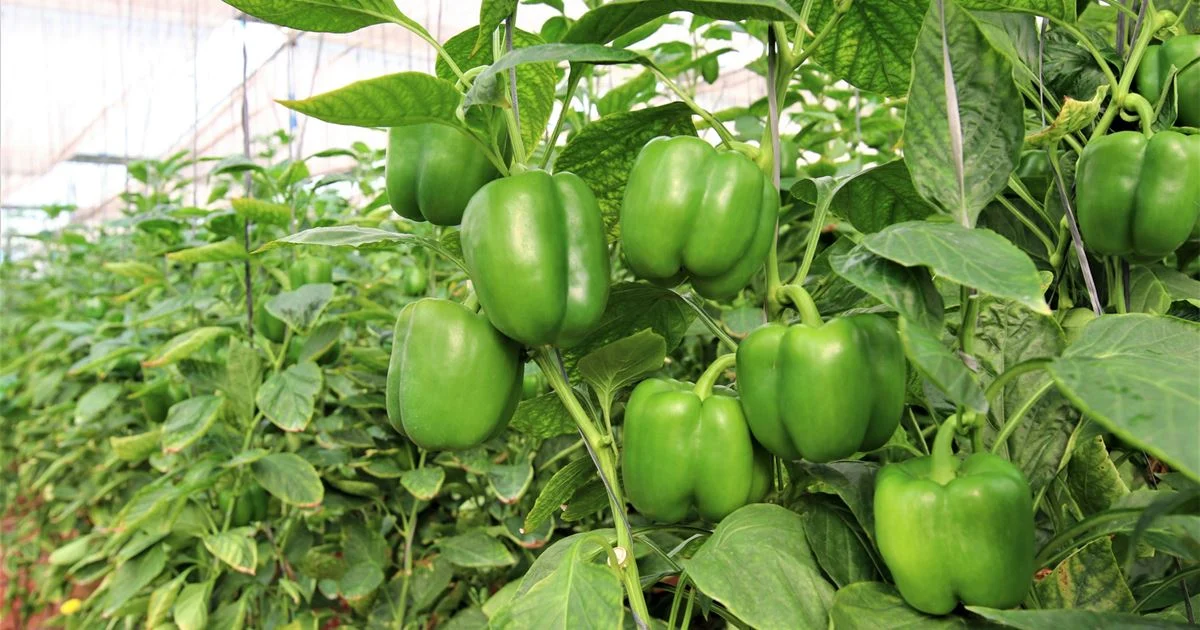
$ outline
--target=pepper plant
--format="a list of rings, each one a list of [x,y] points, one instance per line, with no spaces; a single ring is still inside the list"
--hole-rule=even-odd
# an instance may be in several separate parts
[[[133,167],[126,217],[108,224],[39,235],[40,253],[4,264],[7,342],[0,351],[0,439],[5,465],[5,610],[52,617],[67,627],[289,628],[866,627],[1170,627],[1194,622],[1200,578],[1200,196],[1195,112],[1200,18],[1192,0],[629,0],[564,2],[482,0],[478,25],[441,42],[391,0],[225,0],[251,17],[290,29],[339,34],[365,28],[409,30],[438,56],[433,74],[403,71],[283,104],[305,116],[378,130],[379,143],[286,160],[287,133],[260,138],[254,154],[211,160],[183,154]],[[704,88],[728,75],[735,42],[764,98],[717,112],[702,107]],[[200,165],[213,192],[203,203],[184,198]],[[314,175],[339,155],[356,164],[342,173]],[[528,4],[557,14],[528,31]]]

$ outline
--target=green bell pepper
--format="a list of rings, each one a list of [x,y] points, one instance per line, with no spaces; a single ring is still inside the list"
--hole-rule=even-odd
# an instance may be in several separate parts
[[[1200,60],[1200,33],[1173,37],[1161,45],[1153,45],[1148,47],[1135,73],[1137,91],[1155,106],[1167,86],[1167,78],[1172,65],[1181,71],[1175,77],[1177,91],[1177,111],[1176,122],[1178,126],[1200,127]]]
[[[743,409],[755,438],[777,457],[790,460],[802,458],[816,462],[825,462],[878,448],[888,441],[897,428],[904,406],[906,386],[906,359],[895,327],[882,317],[870,314],[847,316],[823,324],[809,296],[797,287],[786,287],[803,316],[803,323],[794,325],[768,324],[752,332],[737,349],[738,386]]]
[[[1140,259],[1158,259],[1170,254],[1187,240],[1200,216],[1200,150],[1200,137],[1167,131],[1157,133],[1149,138],[1134,131],[1122,131],[1093,140],[1086,145],[1079,159],[1076,176],[1076,209],[1079,228],[1086,248],[1098,254],[1136,257]]]
[[[291,289],[295,290],[305,285],[310,284],[332,283],[332,264],[324,259],[312,257],[298,259],[290,268],[288,273]]]
[[[728,299],[744,288],[763,265],[773,239],[779,208],[779,194],[770,180],[752,160],[738,152],[718,150],[697,137],[654,138],[641,150],[630,172],[624,196],[620,221],[622,246],[627,263],[635,275],[670,287],[689,279],[695,291],[710,299]]]
[[[263,301],[257,301],[254,306],[254,330],[262,335],[269,340],[275,343],[280,343],[284,340],[287,327],[287,323],[268,312]]]
[[[958,421],[951,417],[939,429],[931,455],[884,466],[877,474],[874,497],[875,531],[879,550],[903,598],[913,607],[926,613],[939,615],[951,612],[959,603],[1009,609],[1024,601],[1034,573],[1034,521],[1030,487],[1020,470],[1002,458],[987,452],[973,453],[961,461],[951,452]]]
[[[463,131],[447,125],[434,122],[390,128],[385,171],[386,187],[390,204],[396,213],[406,218],[446,226],[459,224],[470,199],[483,185],[499,176],[499,172],[479,145]]]
[[[410,303],[402,309],[396,321],[385,391],[387,415],[392,425],[420,447],[429,450],[460,450],[477,446],[506,427],[522,395],[522,366],[519,347],[501,334],[481,315],[462,305],[446,300],[427,298]]]
[[[625,411],[622,471],[627,497],[638,511],[652,520],[669,523],[684,520],[694,507],[701,518],[715,522],[741,506],[762,500],[769,488],[771,477],[770,457],[754,442],[736,398],[724,391],[713,393],[713,384],[720,372],[733,361],[728,355],[713,364],[695,385],[667,379],[648,379],[634,389]]]
[[[461,242],[467,268],[480,302],[493,325],[506,335],[528,346],[552,344],[567,348],[582,339],[598,323],[605,310],[609,291],[609,257],[603,220],[594,195],[580,177],[564,172],[551,175],[543,171],[531,171],[487,183],[470,201],[462,219]]]

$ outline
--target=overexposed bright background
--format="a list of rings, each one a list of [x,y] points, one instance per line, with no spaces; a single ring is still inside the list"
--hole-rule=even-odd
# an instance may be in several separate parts
[[[251,135],[262,136],[279,129],[293,130],[299,136],[303,155],[360,140],[380,148],[386,139],[381,131],[333,125],[296,116],[272,99],[302,98],[369,77],[410,70],[433,72],[435,54],[427,44],[396,25],[378,25],[345,35],[304,33],[239,19],[239,12],[218,0],[0,0],[0,234],[32,233],[68,222],[92,222],[119,214],[119,196],[128,184],[125,166],[131,160],[164,157],[182,149],[210,157],[242,153],[243,49],[248,67],[247,86]],[[760,78],[739,68],[762,53],[759,43],[739,34],[728,45],[738,50],[721,58],[723,73],[715,85],[701,84],[698,102],[710,110],[748,104],[766,93]],[[398,0],[398,7],[443,41],[478,23],[478,0]],[[518,27],[535,32],[556,11],[544,5],[520,6]],[[51,222],[41,208],[48,205],[74,205],[80,209]],[[675,26],[642,43],[690,38],[683,26]],[[581,0],[566,0],[568,16],[579,17],[585,9]],[[204,202],[202,185],[195,186],[187,202]]]

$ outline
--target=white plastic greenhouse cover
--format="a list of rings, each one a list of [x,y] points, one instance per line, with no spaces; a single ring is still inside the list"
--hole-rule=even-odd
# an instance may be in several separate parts
[[[0,0],[0,235],[30,234],[70,221],[87,223],[119,214],[120,194],[129,183],[124,165],[132,160],[164,157],[182,149],[210,157],[242,153],[243,43],[248,67],[247,93],[251,134],[259,137],[280,129],[294,129],[301,137],[299,152],[304,155],[361,141],[381,148],[386,138],[381,131],[333,125],[295,115],[272,99],[302,98],[375,76],[409,70],[433,72],[434,54],[428,45],[397,25],[378,25],[345,35],[302,33],[243,19],[238,11],[218,0]],[[402,12],[427,27],[441,42],[478,22],[479,0],[397,0]],[[725,74],[713,85],[700,84],[697,101],[710,110],[748,104],[766,93],[760,78],[742,70]],[[738,33],[729,45],[737,51],[721,57],[722,66],[739,68],[762,53],[761,45]],[[556,12],[546,5],[520,5],[518,27],[535,32]],[[204,164],[193,173],[200,183],[187,190],[186,203],[204,203]],[[51,221],[40,208],[49,205],[75,205],[79,210]],[[582,0],[566,0],[567,14],[576,17],[586,11]],[[689,39],[684,26],[654,39]],[[605,80],[617,83],[631,75],[616,73]],[[321,166],[334,170],[343,166],[325,159]]]

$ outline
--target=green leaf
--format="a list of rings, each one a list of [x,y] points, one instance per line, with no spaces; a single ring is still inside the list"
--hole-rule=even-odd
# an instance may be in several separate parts
[[[192,264],[199,263],[237,261],[245,260],[248,256],[243,244],[232,238],[221,241],[176,251],[166,255],[167,259],[176,262]]]
[[[840,185],[836,191],[830,206],[830,211],[847,219],[859,232],[870,233],[879,231],[890,225],[907,221],[921,220],[936,212],[936,208],[924,200],[915,189],[905,160],[894,160],[885,164],[862,171]]]
[[[480,7],[478,33],[471,50],[473,55],[485,49],[491,42],[491,35],[501,23],[515,12],[518,4],[517,0],[483,0]]]
[[[925,327],[912,324],[902,317],[899,321],[899,332],[906,354],[914,367],[952,401],[979,413],[986,413],[988,404],[978,380],[958,356],[954,355],[936,336]]]
[[[1127,308],[1128,312],[1135,313],[1145,313],[1157,315],[1165,314],[1169,309],[1173,301],[1171,294],[1166,286],[1155,273],[1144,267],[1137,266],[1131,270],[1129,285],[1129,292],[1130,298]]]
[[[1200,325],[1178,319],[1140,314],[1102,316],[1087,325],[1078,341],[1067,348],[1062,357],[1051,363],[1049,370],[1063,393],[1091,419],[1099,423],[1133,447],[1145,450],[1193,480],[1200,481],[1200,434],[1200,423],[1196,423],[1196,410],[1200,405],[1200,394],[1197,390],[1194,371],[1182,367],[1200,365]]]
[[[465,266],[461,253],[450,250],[440,241],[412,235],[374,228],[354,226],[334,226],[313,228],[272,241],[255,250],[255,255],[283,247],[301,245],[312,245],[334,247],[349,247],[362,250],[393,249],[400,243],[419,245],[443,255],[465,271]]]
[[[258,391],[257,398],[257,406],[271,422],[284,431],[299,432],[306,429],[315,412],[317,399],[322,387],[322,373],[315,363],[303,362],[294,365],[279,373],[271,375]]]
[[[344,327],[342,322],[333,321],[323,323],[314,330],[305,340],[300,352],[298,361],[315,361],[324,356],[336,347]]]
[[[556,170],[571,172],[583,178],[595,195],[600,206],[609,234],[617,235],[621,205],[630,170],[638,154],[647,142],[656,137],[665,136],[695,135],[696,131],[691,119],[692,110],[683,103],[671,103],[666,105],[613,114],[592,122],[571,136],[554,163]]]
[[[436,497],[440,491],[445,478],[445,469],[439,466],[428,466],[406,471],[400,476],[400,482],[402,486],[418,499],[428,501]]]
[[[999,298],[1014,300],[1036,312],[1047,315],[1051,312],[1042,295],[1041,279],[1033,262],[1009,241],[989,230],[965,228],[955,223],[935,222],[906,222],[890,226],[864,238],[861,245],[878,255],[906,266],[927,266],[937,276]]]
[[[575,346],[563,352],[564,363],[569,373],[574,371],[577,360],[596,349],[645,329],[650,329],[665,339],[668,353],[679,345],[697,313],[677,294],[670,290],[643,283],[624,282],[612,285],[605,312],[598,324],[586,338]]]
[[[258,548],[253,535],[253,528],[239,528],[230,531],[217,533],[203,538],[204,547],[214,556],[238,572],[254,576],[258,560]]]
[[[444,558],[456,566],[468,568],[479,568],[509,566],[517,561],[503,543],[481,531],[477,531],[440,540],[438,544]]]
[[[269,313],[282,320],[293,329],[306,334],[319,319],[333,299],[334,285],[326,283],[305,284],[294,291],[281,292],[270,299],[264,306]]]
[[[189,446],[205,435],[218,420],[224,399],[218,396],[206,395],[188,399],[174,405],[169,409],[167,417],[162,429],[162,446],[164,451],[168,453],[178,452]]]
[[[617,570],[606,564],[607,554],[602,554],[605,544],[603,536],[593,532],[572,536],[558,541],[539,556],[521,581],[511,600],[490,618],[491,626],[504,629],[531,628],[558,630],[573,630],[577,628],[622,628],[624,613],[624,594]]]
[[[628,337],[608,344],[579,359],[577,367],[582,379],[592,387],[605,410],[610,409],[616,393],[621,389],[633,383],[643,376],[662,368],[666,355],[666,344],[664,339],[649,328]]]
[[[226,368],[220,389],[225,393],[231,407],[242,421],[244,426],[253,421],[255,406],[255,396],[261,381],[261,358],[256,350],[243,341],[235,337],[231,337],[226,362]]]
[[[160,367],[177,362],[192,356],[204,348],[212,341],[231,332],[228,328],[211,326],[193,329],[175,336],[162,347],[155,358],[143,362],[142,367]]]
[[[509,425],[511,430],[540,439],[546,439],[557,436],[578,433],[578,426],[555,392],[548,392],[533,398],[520,402]]]
[[[511,505],[519,502],[529,488],[533,480],[534,472],[531,463],[527,462],[508,465],[493,465],[487,472],[489,486],[502,503]]]
[[[932,330],[941,330],[944,318],[943,300],[926,268],[920,267],[906,267],[875,255],[860,245],[846,254],[830,256],[829,261],[834,272],[878,299],[910,321]]]
[[[775,504],[751,504],[737,510],[723,519],[711,536],[693,557],[682,561],[682,565],[701,592],[720,602],[741,620],[754,627],[788,628],[799,627],[814,628],[826,626],[835,590],[822,576],[806,540],[803,517]]]
[[[844,507],[835,507],[832,501],[817,499],[809,495],[803,500],[801,514],[804,520],[806,538],[820,566],[838,588],[842,588],[853,583],[875,580],[878,575],[875,561],[868,549],[869,545],[865,533],[859,530],[854,518]]]
[[[1126,612],[1131,610],[1135,601],[1113,552],[1111,539],[1104,537],[1087,544],[1062,562],[1048,575],[1035,582],[1034,587],[1039,602],[1047,608],[1077,608]]]
[[[189,572],[185,571],[170,581],[160,585],[151,593],[146,612],[146,628],[157,628],[162,622],[166,620],[184,584]]]
[[[295,111],[330,123],[363,127],[393,127],[421,123],[440,123],[466,130],[457,116],[461,95],[453,83],[419,72],[404,72],[356,82],[329,92],[301,100],[280,100],[279,103]]]
[[[122,262],[107,262],[102,265],[105,270],[116,275],[136,280],[149,281],[162,280],[163,274],[161,269],[145,262],[137,261],[126,261]]]
[[[831,19],[840,19],[814,53],[814,59],[836,76],[861,89],[895,97],[906,95],[909,88],[912,55],[929,1],[925,0],[891,0],[887,2],[852,2],[845,14],[837,15],[838,2],[814,2],[808,22],[815,33],[821,31]]]
[[[235,212],[244,219],[257,223],[286,226],[290,223],[292,216],[292,211],[289,207],[252,198],[237,198],[229,200]]]
[[[75,405],[74,416],[74,424],[79,425],[86,424],[99,416],[109,408],[121,394],[122,388],[119,383],[97,383],[80,397]]]
[[[290,28],[312,32],[347,33],[368,26],[385,22],[395,22],[419,33],[427,33],[420,25],[400,13],[393,0],[289,0],[282,2],[275,0],[223,0],[228,4],[263,21]]]
[[[830,613],[829,630],[865,628],[904,628],[918,630],[949,630],[970,627],[962,617],[935,617],[923,614],[907,605],[892,585],[876,582],[860,582],[845,587],[837,591]]]
[[[963,7],[974,10],[1020,12],[1058,18],[1071,23],[1076,17],[1076,3],[1071,0],[959,0]]]
[[[1067,485],[1072,497],[1085,516],[1106,510],[1117,500],[1129,494],[1129,489],[1121,477],[1106,448],[1103,436],[1097,435],[1090,439],[1082,442],[1073,450],[1067,469]]]
[[[606,43],[660,17],[675,11],[687,11],[696,15],[719,20],[739,21],[744,20],[779,21],[797,23],[801,21],[799,15],[783,0],[614,0],[591,10],[580,18],[567,34],[563,41],[575,43]]]
[[[516,71],[521,135],[526,152],[531,152],[544,133],[553,112],[557,74],[554,62],[523,64]],[[449,39],[443,47],[463,72],[482,66],[490,66],[494,61],[491,43],[491,35],[495,26],[484,29],[473,27]],[[513,37],[514,49],[523,49],[546,43],[540,36],[514,28]],[[437,76],[448,81],[456,81],[457,77],[443,58],[439,55],[435,67]],[[506,74],[501,78],[502,90],[506,95],[509,89]],[[481,47],[477,44],[485,38],[488,45]],[[486,3],[481,9],[481,14],[488,9]]]
[[[502,105],[507,101],[508,83],[505,79],[507,70],[531,63],[567,61],[573,63],[583,63],[599,65],[635,63],[650,64],[650,60],[641,53],[594,44],[552,43],[517,49],[503,56],[477,76],[466,96],[465,103],[467,107],[483,104]]]
[[[999,430],[1015,412],[1028,405],[1032,397],[1042,392],[1035,402],[1025,410],[1025,418],[998,452],[1020,468],[1036,495],[1057,477],[1072,435],[1080,421],[1080,415],[1055,388],[1045,391],[1051,379],[1044,371],[1038,370],[1018,377],[1007,384],[1001,394],[989,402],[989,420],[983,427],[985,443],[993,442]],[[982,303],[976,321],[973,356],[978,361],[981,384],[989,387],[998,376],[1026,361],[1052,359],[1058,356],[1065,347],[1065,340],[1054,318],[1035,313],[1015,302],[986,299]]]
[[[1017,165],[1024,140],[1024,100],[1012,79],[1012,63],[991,45],[972,16],[955,2],[931,2],[913,54],[913,67],[904,130],[905,156],[916,190],[961,224],[973,226],[980,212],[1006,185],[1009,175]]]
[[[324,497],[324,489],[319,475],[311,463],[297,455],[290,453],[276,453],[254,462],[251,466],[254,476],[258,483],[271,494],[285,503],[305,508],[311,508],[320,505]]]
[[[173,609],[173,620],[180,630],[205,630],[208,625],[208,604],[212,586],[212,582],[205,582],[201,583],[190,583],[185,585],[176,599]]]
[[[573,497],[577,490],[589,482],[597,478],[596,468],[590,457],[583,457],[572,461],[559,470],[553,475],[539,494],[533,506],[525,518],[522,529],[527,532],[536,530]]]
[[[989,620],[1007,627],[1025,630],[1065,630],[1072,629],[1095,630],[1125,630],[1136,627],[1140,630],[1184,630],[1195,627],[1189,624],[1180,623],[1132,614],[1085,610],[1001,610],[975,606],[967,606],[968,610]]]
[[[103,615],[107,617],[111,616],[140,591],[149,584],[163,571],[167,563],[167,554],[164,545],[156,544],[143,554],[122,564],[113,574],[103,609]]]
[[[114,436],[109,438],[109,444],[118,459],[128,462],[139,462],[144,460],[154,453],[158,449],[161,438],[161,429],[157,427],[149,431],[134,435],[126,436]]]

